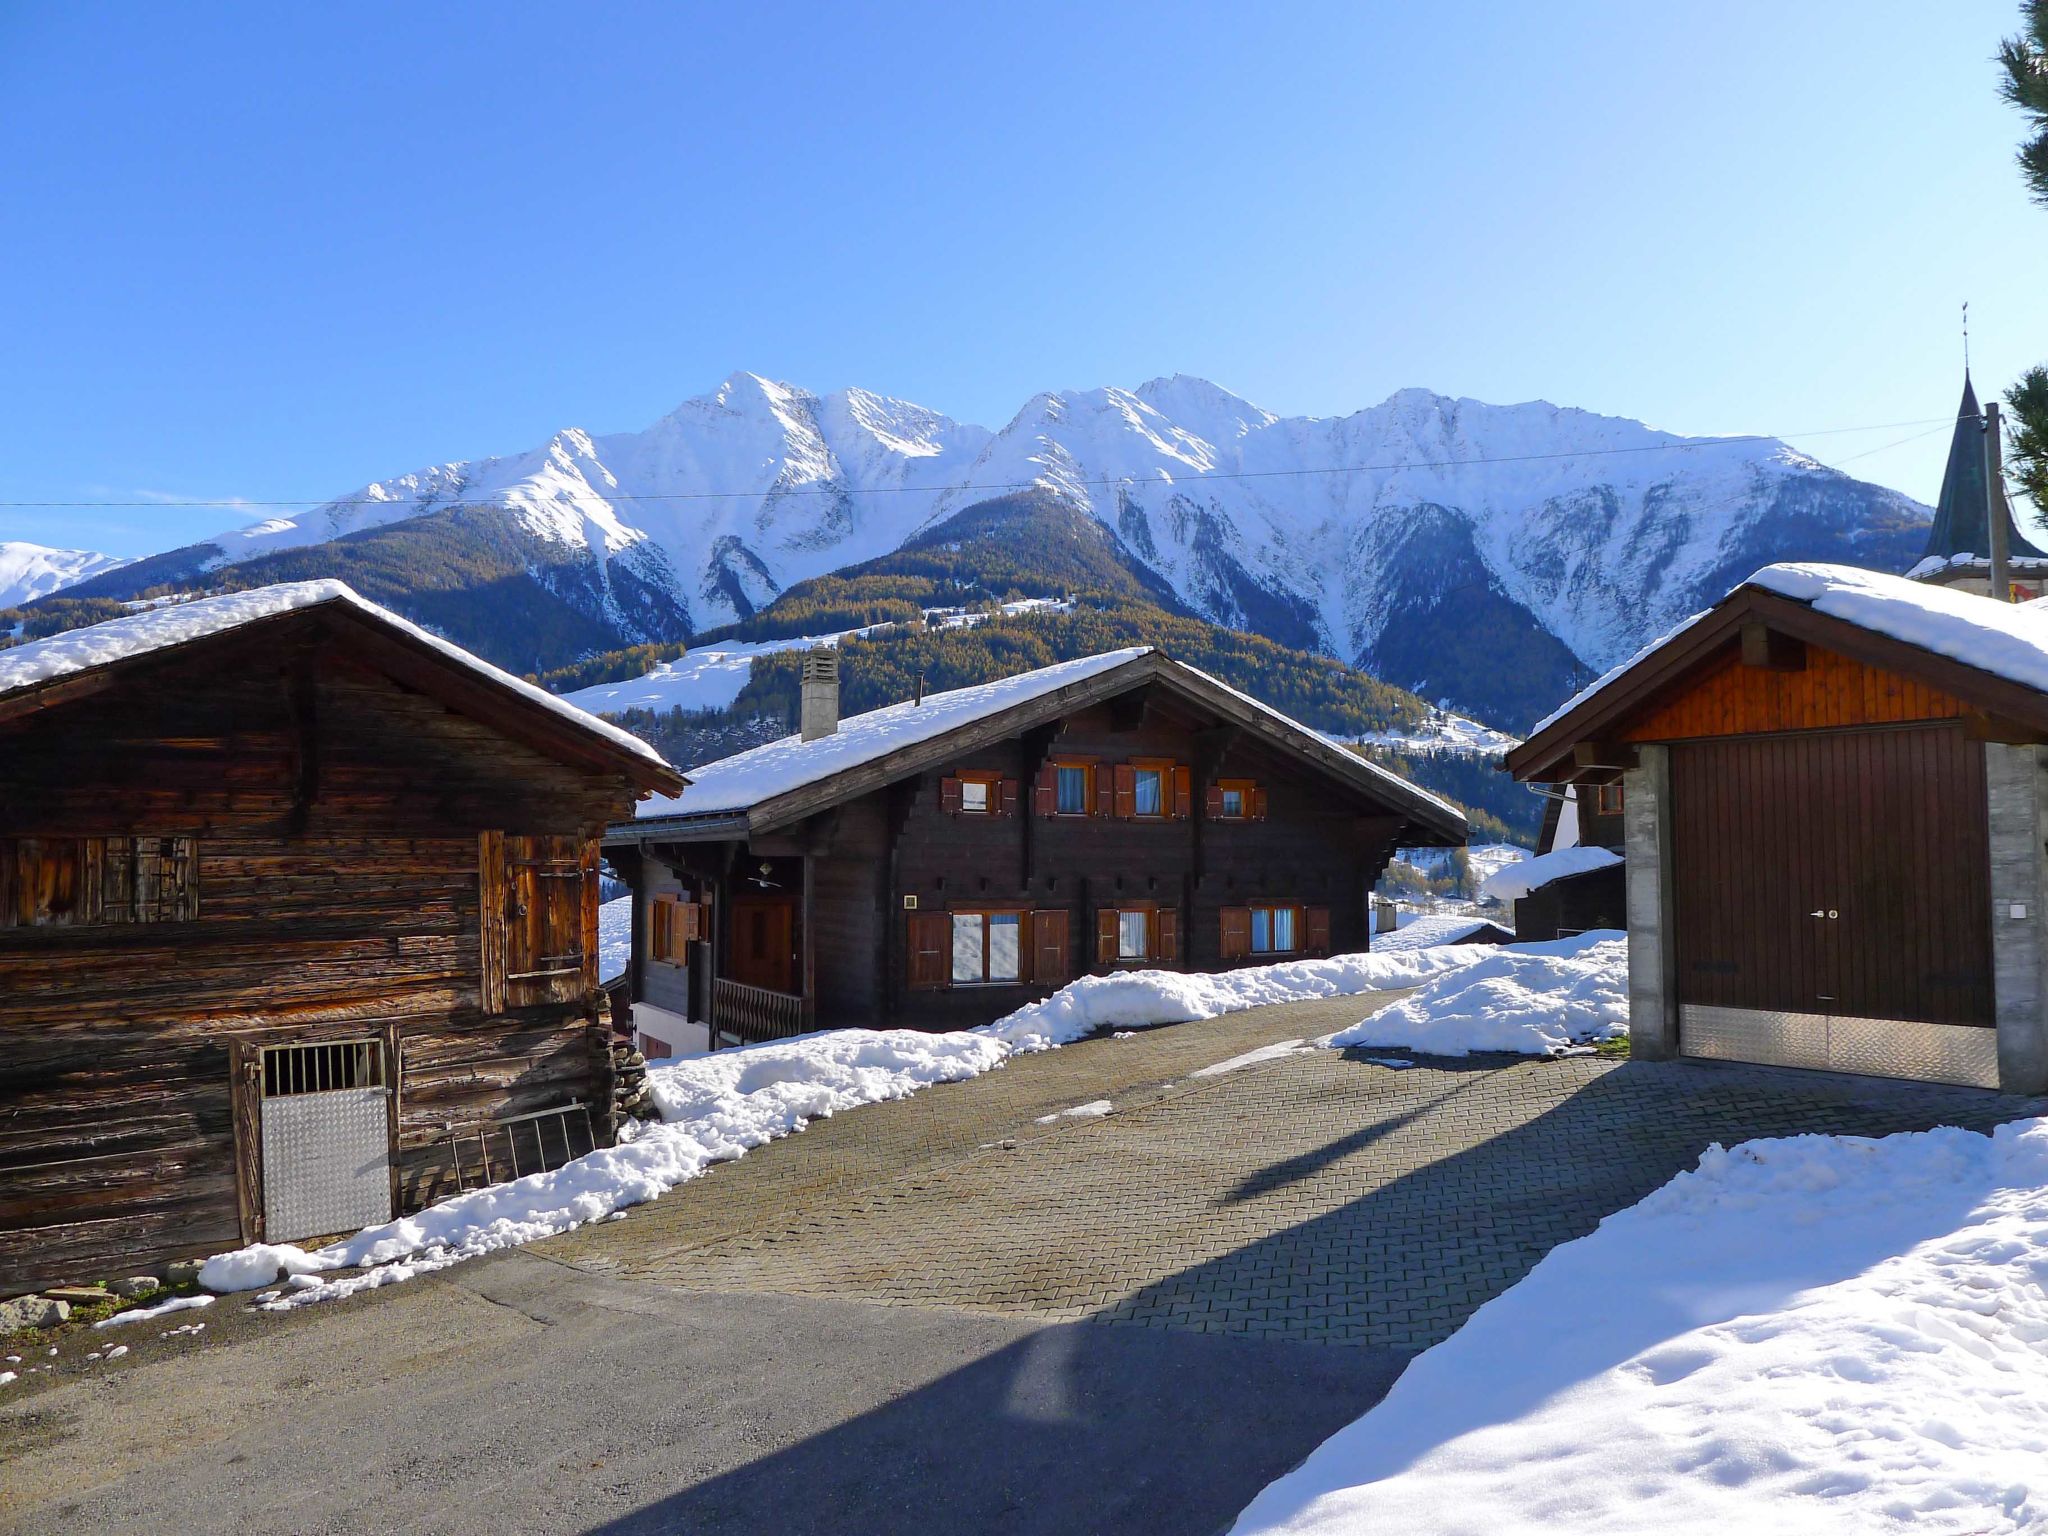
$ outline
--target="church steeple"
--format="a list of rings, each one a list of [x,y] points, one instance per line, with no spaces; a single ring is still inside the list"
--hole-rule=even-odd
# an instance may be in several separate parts
[[[1981,560],[1989,560],[1990,500],[1986,476],[1983,414],[1966,368],[1964,389],[1935,515],[1923,559],[1937,559],[1946,562],[1959,555],[1972,555]],[[2008,508],[2005,512],[2010,556],[2039,559],[2048,557],[2017,528]]]

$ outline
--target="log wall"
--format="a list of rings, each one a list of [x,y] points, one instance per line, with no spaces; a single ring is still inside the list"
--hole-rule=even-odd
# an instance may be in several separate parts
[[[231,1247],[245,1239],[255,1192],[238,1176],[232,1065],[238,1046],[369,1036],[384,1040],[398,1060],[400,1180],[407,1203],[425,1202],[448,1187],[432,1143],[495,1118],[579,1098],[601,1106],[609,1088],[594,985],[566,1001],[490,1014],[483,1010],[479,835],[487,830],[589,839],[631,811],[635,792],[621,776],[568,767],[351,662],[344,646],[307,635],[297,650],[209,645],[205,658],[147,666],[94,695],[0,724],[0,840],[128,835],[189,836],[197,841],[196,914],[183,921],[0,927],[0,1293]]]

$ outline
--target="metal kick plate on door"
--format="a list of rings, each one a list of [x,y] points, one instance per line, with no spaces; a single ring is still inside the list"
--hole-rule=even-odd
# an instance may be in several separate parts
[[[1847,1016],[1681,1005],[1679,1051],[1686,1056],[1990,1088],[1998,1087],[1996,1029]]]

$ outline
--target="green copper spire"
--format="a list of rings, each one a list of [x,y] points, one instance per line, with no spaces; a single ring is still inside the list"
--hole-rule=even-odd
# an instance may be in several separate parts
[[[1989,559],[1989,502],[1984,456],[1985,447],[1983,417],[1968,371],[1935,515],[1923,559],[1937,557],[1945,561],[1962,553]],[[2010,556],[2048,559],[2015,525],[2008,510],[2006,514]]]

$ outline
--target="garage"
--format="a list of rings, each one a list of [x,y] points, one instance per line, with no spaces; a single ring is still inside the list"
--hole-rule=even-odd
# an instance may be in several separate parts
[[[1508,768],[1528,782],[1607,785],[1622,799],[1631,961],[1632,1053],[1652,1059],[1677,1055],[2038,1092],[2048,1089],[2048,1040],[2044,1040],[2044,744],[2048,744],[2048,612],[1851,568],[1786,564],[1769,568],[1572,700],[1508,756]]]

